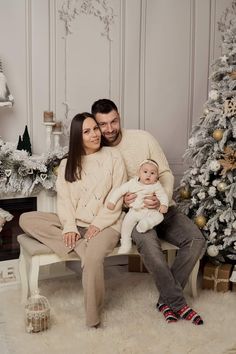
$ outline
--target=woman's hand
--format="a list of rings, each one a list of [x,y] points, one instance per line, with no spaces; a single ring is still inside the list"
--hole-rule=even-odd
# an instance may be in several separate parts
[[[107,207],[108,209],[113,210],[114,210],[115,206],[116,205],[110,202],[108,202]]]
[[[85,234],[84,237],[88,241],[97,235],[100,231],[100,229],[93,225],[90,225],[88,228],[88,229]]]
[[[72,248],[76,247],[75,246],[76,241],[80,239],[81,237],[82,236],[78,233],[73,232],[70,232],[63,234],[63,240],[66,246],[67,247]]]

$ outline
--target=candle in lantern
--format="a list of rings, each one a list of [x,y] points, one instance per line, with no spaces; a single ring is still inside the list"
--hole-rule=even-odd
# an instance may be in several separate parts
[[[62,132],[62,122],[60,121],[56,121],[54,126],[53,127],[53,133],[58,132]]]
[[[53,122],[53,112],[51,111],[44,111],[44,121],[45,123],[49,122]]]

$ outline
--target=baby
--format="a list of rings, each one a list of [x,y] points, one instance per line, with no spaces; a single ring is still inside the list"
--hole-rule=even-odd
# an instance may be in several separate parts
[[[135,193],[137,196],[133,203],[130,204],[130,208],[123,221],[121,231],[121,246],[118,252],[119,254],[128,253],[130,250],[132,245],[131,234],[134,227],[137,224],[136,228],[138,232],[143,233],[157,225],[164,219],[163,214],[167,212],[168,208],[168,198],[162,186],[158,180],[159,174],[159,166],[154,160],[146,159],[140,165],[138,175],[114,190],[111,194],[109,201],[107,205],[108,209],[113,210],[118,200],[127,193]],[[159,209],[149,209],[144,206],[144,197],[155,194],[160,202],[160,206]]]

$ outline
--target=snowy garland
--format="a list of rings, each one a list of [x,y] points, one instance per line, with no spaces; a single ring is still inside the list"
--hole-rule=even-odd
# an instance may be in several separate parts
[[[15,144],[8,142],[3,142],[0,138],[0,184],[1,196],[7,195],[12,194],[10,195],[20,194],[24,196],[32,196],[38,194],[41,190],[45,189],[53,192],[55,189],[56,176],[57,168],[61,160],[66,153],[67,148],[61,148],[57,150],[37,156],[29,156],[27,152],[23,150],[17,150]]]

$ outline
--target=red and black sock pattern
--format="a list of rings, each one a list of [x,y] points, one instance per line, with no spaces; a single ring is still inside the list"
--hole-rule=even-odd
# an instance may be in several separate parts
[[[187,305],[185,305],[178,311],[177,312],[177,313],[181,318],[192,322],[193,324],[198,325],[202,325],[204,323],[201,317],[191,308]]]
[[[157,303],[157,305],[156,306],[159,311],[164,314],[165,319],[168,323],[177,322],[178,319],[176,315],[168,305],[162,303],[162,304]]]

